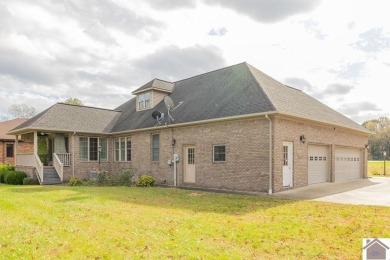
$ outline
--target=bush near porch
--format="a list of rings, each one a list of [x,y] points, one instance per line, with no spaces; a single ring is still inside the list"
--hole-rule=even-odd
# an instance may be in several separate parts
[[[389,237],[390,207],[355,206],[311,201],[296,201],[275,198],[211,193],[165,188],[114,187],[22,186],[9,186],[1,185],[0,190],[0,228],[3,234],[0,238],[0,259],[45,258],[84,259],[123,259],[127,258],[178,259],[216,258],[229,259],[356,259],[361,258],[362,246],[362,237]]]

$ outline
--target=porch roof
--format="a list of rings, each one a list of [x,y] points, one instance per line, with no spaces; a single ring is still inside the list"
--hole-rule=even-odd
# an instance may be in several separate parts
[[[31,130],[50,131],[60,131],[90,133],[110,133],[118,118],[121,112],[119,111],[97,108],[92,107],[71,105],[62,103],[57,103],[49,108],[23,123],[10,131],[8,134],[15,134],[27,132]]]

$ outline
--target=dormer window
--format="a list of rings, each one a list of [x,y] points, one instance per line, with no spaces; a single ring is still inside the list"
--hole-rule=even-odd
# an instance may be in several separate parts
[[[151,96],[150,92],[148,92],[138,95],[138,110],[142,110],[151,108]]]

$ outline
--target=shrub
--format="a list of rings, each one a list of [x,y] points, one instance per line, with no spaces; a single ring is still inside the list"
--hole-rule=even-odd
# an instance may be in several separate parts
[[[0,170],[0,183],[4,183],[4,178],[7,172],[8,174],[8,171],[6,170]]]
[[[76,177],[72,177],[70,180],[69,185],[72,186],[78,186],[82,184],[82,182]]]
[[[117,185],[122,186],[132,186],[134,183],[134,179],[135,175],[133,171],[129,169],[130,170],[125,170],[121,172],[118,176]]]
[[[30,177],[27,177],[23,179],[23,185],[34,185],[35,183],[34,179]]]
[[[147,187],[154,186],[156,181],[152,176],[144,175],[142,175],[139,179],[136,185],[139,187]]]
[[[100,171],[102,172],[98,172],[96,179],[96,185],[100,186],[107,185],[108,180],[107,177],[106,172],[104,171]]]
[[[0,171],[13,171],[15,170],[15,166],[11,165],[6,164],[8,165],[6,165],[2,164],[4,165],[0,165]]]
[[[23,183],[23,179],[27,177],[27,175],[25,172],[19,171],[9,171],[5,174],[4,179],[4,183],[8,184],[17,185],[22,185]]]

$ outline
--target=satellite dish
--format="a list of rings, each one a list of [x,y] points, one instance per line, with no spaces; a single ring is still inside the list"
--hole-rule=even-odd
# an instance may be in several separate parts
[[[174,108],[174,103],[172,99],[168,96],[165,96],[164,101],[166,106],[168,110],[168,111],[172,111]]]
[[[152,116],[154,119],[161,118],[161,113],[158,111],[154,111],[152,114]]]
[[[164,102],[166,106],[168,111],[168,115],[170,117],[167,119],[174,121],[174,120],[170,114],[170,112],[172,112],[173,111],[183,103],[181,100],[178,105],[175,108],[173,100],[168,96],[165,96],[164,101]]]
[[[157,120],[157,125],[155,126],[160,125],[161,125],[162,122],[164,118],[164,113],[162,113],[158,111],[154,111],[152,114],[152,117]]]

